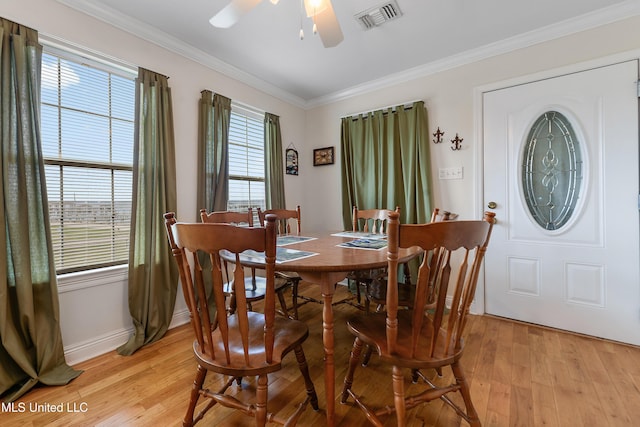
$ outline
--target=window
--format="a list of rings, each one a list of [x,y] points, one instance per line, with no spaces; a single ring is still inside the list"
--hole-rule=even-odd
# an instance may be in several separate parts
[[[86,60],[48,52],[43,54],[41,99],[42,141],[54,256],[57,274],[86,270],[127,263],[132,194],[132,173],[135,109],[135,76],[116,73],[103,67],[86,64]]]
[[[231,113],[229,135],[229,193],[228,210],[241,211],[251,207],[265,209],[265,178],[264,155],[264,120],[262,114],[233,104]]]
[[[557,230],[567,224],[574,214],[578,201],[581,196],[582,168],[582,147],[570,121],[562,113],[555,111],[547,111],[539,117],[530,129],[525,145],[522,168],[522,187],[524,191],[524,197],[529,211],[539,226],[546,230]]]

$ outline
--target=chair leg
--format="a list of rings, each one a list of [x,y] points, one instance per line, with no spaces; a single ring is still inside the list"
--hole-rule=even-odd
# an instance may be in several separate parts
[[[349,396],[349,391],[352,387],[354,375],[356,369],[362,352],[363,342],[359,338],[355,338],[349,361],[349,365],[347,373],[345,377],[344,382],[340,403],[346,403]]]
[[[235,313],[236,307],[236,300],[235,293],[232,293],[229,300],[228,314],[231,315]]]
[[[282,313],[284,317],[291,318],[286,303],[283,293],[283,291],[282,290],[277,292],[277,296],[280,304],[281,305]]]
[[[294,280],[292,283],[292,302],[294,315],[294,319],[298,320],[298,294],[299,280]]]
[[[417,369],[412,369],[411,373],[412,375],[412,383],[416,384],[421,376],[422,376],[421,372]],[[442,367],[435,367],[437,368],[432,368],[435,370],[438,377],[441,378],[443,377],[442,371]]]
[[[298,364],[300,370],[305,381],[305,385],[307,393],[308,398],[311,404],[313,409],[317,411],[319,409],[318,400],[314,385],[311,379],[305,355],[302,346],[297,346],[294,350]]]
[[[404,383],[404,376],[401,368],[393,365],[392,374],[393,386],[394,402],[394,406],[396,411],[397,427],[406,427],[406,408],[405,404]]]
[[[365,367],[367,366],[370,360],[371,356],[373,352],[373,348],[369,345],[367,345],[365,351],[362,362],[362,366]]]
[[[371,283],[369,282],[365,282],[364,285],[365,286],[364,293],[364,303],[365,313],[370,313],[371,306],[370,291],[370,287]]]
[[[468,383],[467,382],[462,368],[460,364],[456,360],[451,366],[456,382],[460,387],[460,392],[465,403],[467,419],[471,427],[480,427],[481,424],[477,413],[472,402]]]
[[[404,278],[404,282],[407,286],[411,285],[411,273],[409,265],[409,263],[404,263],[406,264],[402,264],[403,268]]]
[[[267,374],[263,374],[258,377],[256,392],[256,408],[255,423],[256,427],[265,427],[267,420],[267,412],[268,390],[268,378]]]
[[[197,369],[196,377],[193,383],[191,392],[190,397],[189,405],[183,421],[183,427],[189,427],[193,426],[194,422],[194,414],[197,402],[200,396],[200,391],[204,382],[207,373],[206,369],[199,365]]]

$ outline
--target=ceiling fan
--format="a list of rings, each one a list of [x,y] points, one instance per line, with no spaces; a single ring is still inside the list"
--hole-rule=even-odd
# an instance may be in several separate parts
[[[335,14],[330,0],[303,0],[307,17],[312,18],[314,23],[314,33],[318,33],[325,48],[337,46],[343,39],[343,35],[339,23]],[[261,0],[230,0],[232,1],[223,8],[210,19],[211,25],[220,28],[228,28],[235,24],[243,15],[247,13],[263,1]],[[272,4],[277,4],[279,0],[270,0]],[[300,37],[303,37],[302,28]]]

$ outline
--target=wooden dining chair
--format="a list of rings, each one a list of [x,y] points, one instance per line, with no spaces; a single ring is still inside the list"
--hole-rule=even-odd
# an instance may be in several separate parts
[[[253,211],[251,207],[246,212],[228,211],[221,211],[207,212],[205,208],[200,210],[200,215],[202,223],[223,223],[232,224],[238,226],[253,227]],[[253,302],[264,299],[266,292],[266,278],[256,275],[256,269],[252,267],[250,276],[245,277],[245,281],[246,301],[250,310]],[[236,302],[233,279],[229,273],[229,267],[227,262],[223,260],[223,272],[226,280],[224,292],[229,298],[228,312],[233,312],[236,307]],[[275,280],[275,289],[281,308],[280,314],[289,317],[288,308],[284,296],[284,292],[288,284],[282,280]]]
[[[347,323],[348,329],[355,337],[340,401],[346,403],[350,396],[365,413],[368,420],[376,426],[383,426],[382,416],[395,413],[397,426],[406,426],[406,411],[422,403],[441,398],[472,426],[480,426],[480,421],[472,402],[469,388],[460,361],[464,348],[463,337],[470,305],[473,301],[481,266],[492,230],[494,214],[487,212],[484,220],[470,221],[445,221],[423,224],[400,224],[397,213],[391,213],[388,230],[388,279],[386,311],[352,318]],[[355,373],[364,345],[372,346],[380,357],[381,362],[392,366],[393,405],[376,410],[365,404],[366,394],[358,395],[352,389]],[[415,295],[411,309],[399,309],[397,288],[398,250],[416,246],[423,249],[425,257],[418,271]],[[452,368],[453,381],[446,385],[434,384],[421,370],[448,367]],[[422,379],[424,385],[411,396],[405,396],[404,370],[411,371],[414,382]],[[435,276],[436,304],[429,303],[429,280]],[[448,393],[460,393],[464,406],[459,405],[449,398]],[[434,258],[438,260],[435,265],[428,261]]]
[[[182,426],[191,426],[203,418],[206,412],[217,404],[240,411],[255,419],[254,426],[264,426],[268,421],[284,425],[295,425],[308,403],[317,411],[318,407],[317,395],[309,374],[308,367],[302,345],[309,333],[307,325],[299,321],[275,315],[275,267],[276,245],[275,217],[267,216],[265,227],[240,227],[225,223],[178,223],[173,213],[168,213],[164,216],[170,246],[179,268],[182,289],[190,314],[191,324],[195,333],[195,340],[192,347],[197,363],[197,373],[192,387],[187,411]],[[218,252],[225,250],[235,256],[235,265],[240,266],[240,253],[249,249],[265,253],[266,291],[263,314],[249,311],[246,304],[247,292],[241,287],[236,289],[237,309],[228,316],[225,312],[225,284],[222,273],[223,266]],[[306,387],[306,397],[289,418],[284,419],[268,411],[268,374],[282,369],[283,358],[292,350],[293,350]],[[240,394],[230,395],[225,393],[235,380],[244,377],[257,377],[254,399],[242,401],[245,390]],[[221,389],[216,392],[202,386],[209,371],[225,376]],[[244,283],[244,269],[237,267],[233,273],[235,282]],[[213,285],[213,298],[207,298],[205,283],[207,274]],[[198,253],[204,253],[211,261],[212,268],[203,268]],[[195,414],[196,405],[201,397],[209,400],[199,413]],[[208,306],[213,303],[216,307],[215,311]]]
[[[367,285],[365,289],[365,296],[367,304],[366,308],[369,312],[369,304],[374,303],[378,312],[382,311],[386,303],[386,299],[388,279],[387,274],[373,278]],[[415,284],[411,282],[411,275],[404,272],[404,282],[398,282],[398,306],[411,308],[412,306],[416,288]],[[440,262],[441,250],[435,250],[428,261],[430,264],[432,275],[429,279],[428,285],[427,298],[428,304],[434,304],[436,300],[435,283],[434,272],[437,270],[436,265]],[[458,216],[447,211],[440,212],[440,208],[433,208],[430,222],[447,221],[454,219]],[[367,366],[370,360],[373,350],[372,346],[366,346],[362,362],[362,366]],[[403,268],[408,272],[409,266],[404,264]],[[441,375],[441,370],[438,368],[437,373]]]
[[[443,221],[453,220],[457,219],[458,215],[448,211],[442,211],[441,213],[439,208],[434,208],[432,212],[432,214],[430,222],[434,222]]]
[[[300,235],[301,231],[301,209],[299,205],[294,209],[276,209],[262,210],[258,207],[258,218],[260,223],[263,224],[267,215],[275,215],[277,219],[277,231],[278,235],[291,234]],[[292,318],[298,319],[298,311],[299,307],[309,302],[314,302],[322,304],[322,302],[314,298],[299,294],[299,287],[301,280],[300,276],[294,272],[279,271],[275,273],[277,278],[285,281],[284,287],[290,286],[292,294]]]
[[[369,304],[374,303],[376,306],[376,311],[381,311],[385,305],[386,299],[387,277],[386,275],[378,275],[369,280],[365,289],[365,296],[367,304],[367,313],[369,310]],[[403,265],[403,269],[404,281],[398,283],[399,306],[407,306],[411,304],[413,300],[415,285],[411,280],[411,276],[408,265]],[[457,215],[447,211],[440,212],[440,208],[433,208],[430,222],[447,221],[457,218]],[[433,303],[435,296],[432,290],[430,299]],[[365,366],[368,361],[368,357],[365,356],[363,363]],[[437,256],[430,261],[436,262]],[[433,279],[429,281],[433,287]],[[397,208],[396,212],[400,212]]]
[[[395,211],[387,209],[360,209],[356,206],[353,206],[352,219],[352,231],[357,232],[366,232],[383,236],[386,235],[388,219],[391,212],[400,212],[400,208],[396,207]],[[350,272],[347,276],[347,280],[354,283],[354,287],[357,302],[356,307],[368,312],[370,309],[371,300],[367,295],[373,295],[371,287],[374,282],[380,283],[386,280],[386,268],[369,270],[362,270]],[[361,290],[364,286],[364,301],[362,301],[362,295]]]
[[[299,205],[294,209],[272,209],[262,210],[261,208],[257,208],[258,218],[261,224],[264,224],[267,214],[275,215],[277,219],[277,231],[278,235],[289,234],[300,235],[301,231],[301,209]]]

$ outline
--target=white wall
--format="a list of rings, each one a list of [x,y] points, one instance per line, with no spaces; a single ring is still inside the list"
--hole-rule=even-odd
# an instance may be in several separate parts
[[[2,0],[0,16],[36,29],[43,37],[51,36],[133,65],[142,67],[169,76],[169,84],[172,90],[176,148],[178,203],[177,217],[195,221],[198,210],[196,204],[196,176],[198,102],[202,89],[208,89],[257,108],[279,115],[284,147],[293,142],[303,155],[305,111],[250,87],[185,58],[60,4],[53,0],[30,0],[10,1]],[[127,340],[132,328],[127,299],[126,272],[121,269],[112,269],[105,272],[60,277],[59,284],[62,334],[67,361],[72,364],[113,349]],[[290,206],[302,203],[302,177],[286,176],[287,201]],[[188,321],[180,290],[173,324]]]
[[[479,110],[475,107],[474,90],[478,87],[534,73],[539,73],[616,54],[637,57],[637,50],[640,46],[640,18],[636,17],[549,42],[543,43],[388,87],[382,87],[373,92],[315,108],[307,112],[306,144],[311,148],[334,145],[339,153],[340,139],[340,118],[352,114],[420,99],[426,103],[430,134],[438,127],[445,132],[444,143],[437,145],[430,143],[433,172],[435,206],[461,214],[461,218],[480,218],[486,207],[481,194],[481,139],[476,135]],[[340,171],[339,162],[332,166],[312,167],[304,165],[301,173],[309,195],[305,201],[305,226],[315,229],[336,229],[342,226],[341,216]],[[464,174],[463,180],[438,180],[438,167],[463,166]],[[450,141],[457,133],[464,139],[461,151],[452,151]]]
[[[305,111],[169,51],[61,5],[54,0],[4,0],[0,15],[38,30],[42,34],[56,37],[111,57],[167,75],[172,89],[176,142],[178,202],[178,218],[195,219],[197,210],[195,190],[197,143],[197,104],[201,90],[208,89],[249,105],[280,115],[284,149],[293,141],[299,152],[300,175],[285,177],[288,207],[301,205],[303,210],[303,229],[311,231],[341,229],[340,136],[340,118],[347,115],[421,99],[426,103],[431,134],[438,126],[445,131],[445,143],[438,145],[431,144],[435,205],[458,213],[464,218],[479,217],[484,208],[481,196],[480,142],[477,137],[474,88],[495,82],[640,48],[640,17],[633,18],[581,33],[402,83]],[[131,329],[127,303],[126,270],[114,269],[99,274],[70,276],[60,279],[61,322],[67,360],[72,364],[113,348],[126,341]],[[312,149],[326,146],[336,147],[337,162],[332,166],[312,167]],[[465,172],[462,180],[437,181],[437,168],[462,166]],[[448,142],[457,132],[464,140],[462,151],[452,151]],[[184,302],[179,298],[176,309],[175,324],[186,320]]]

